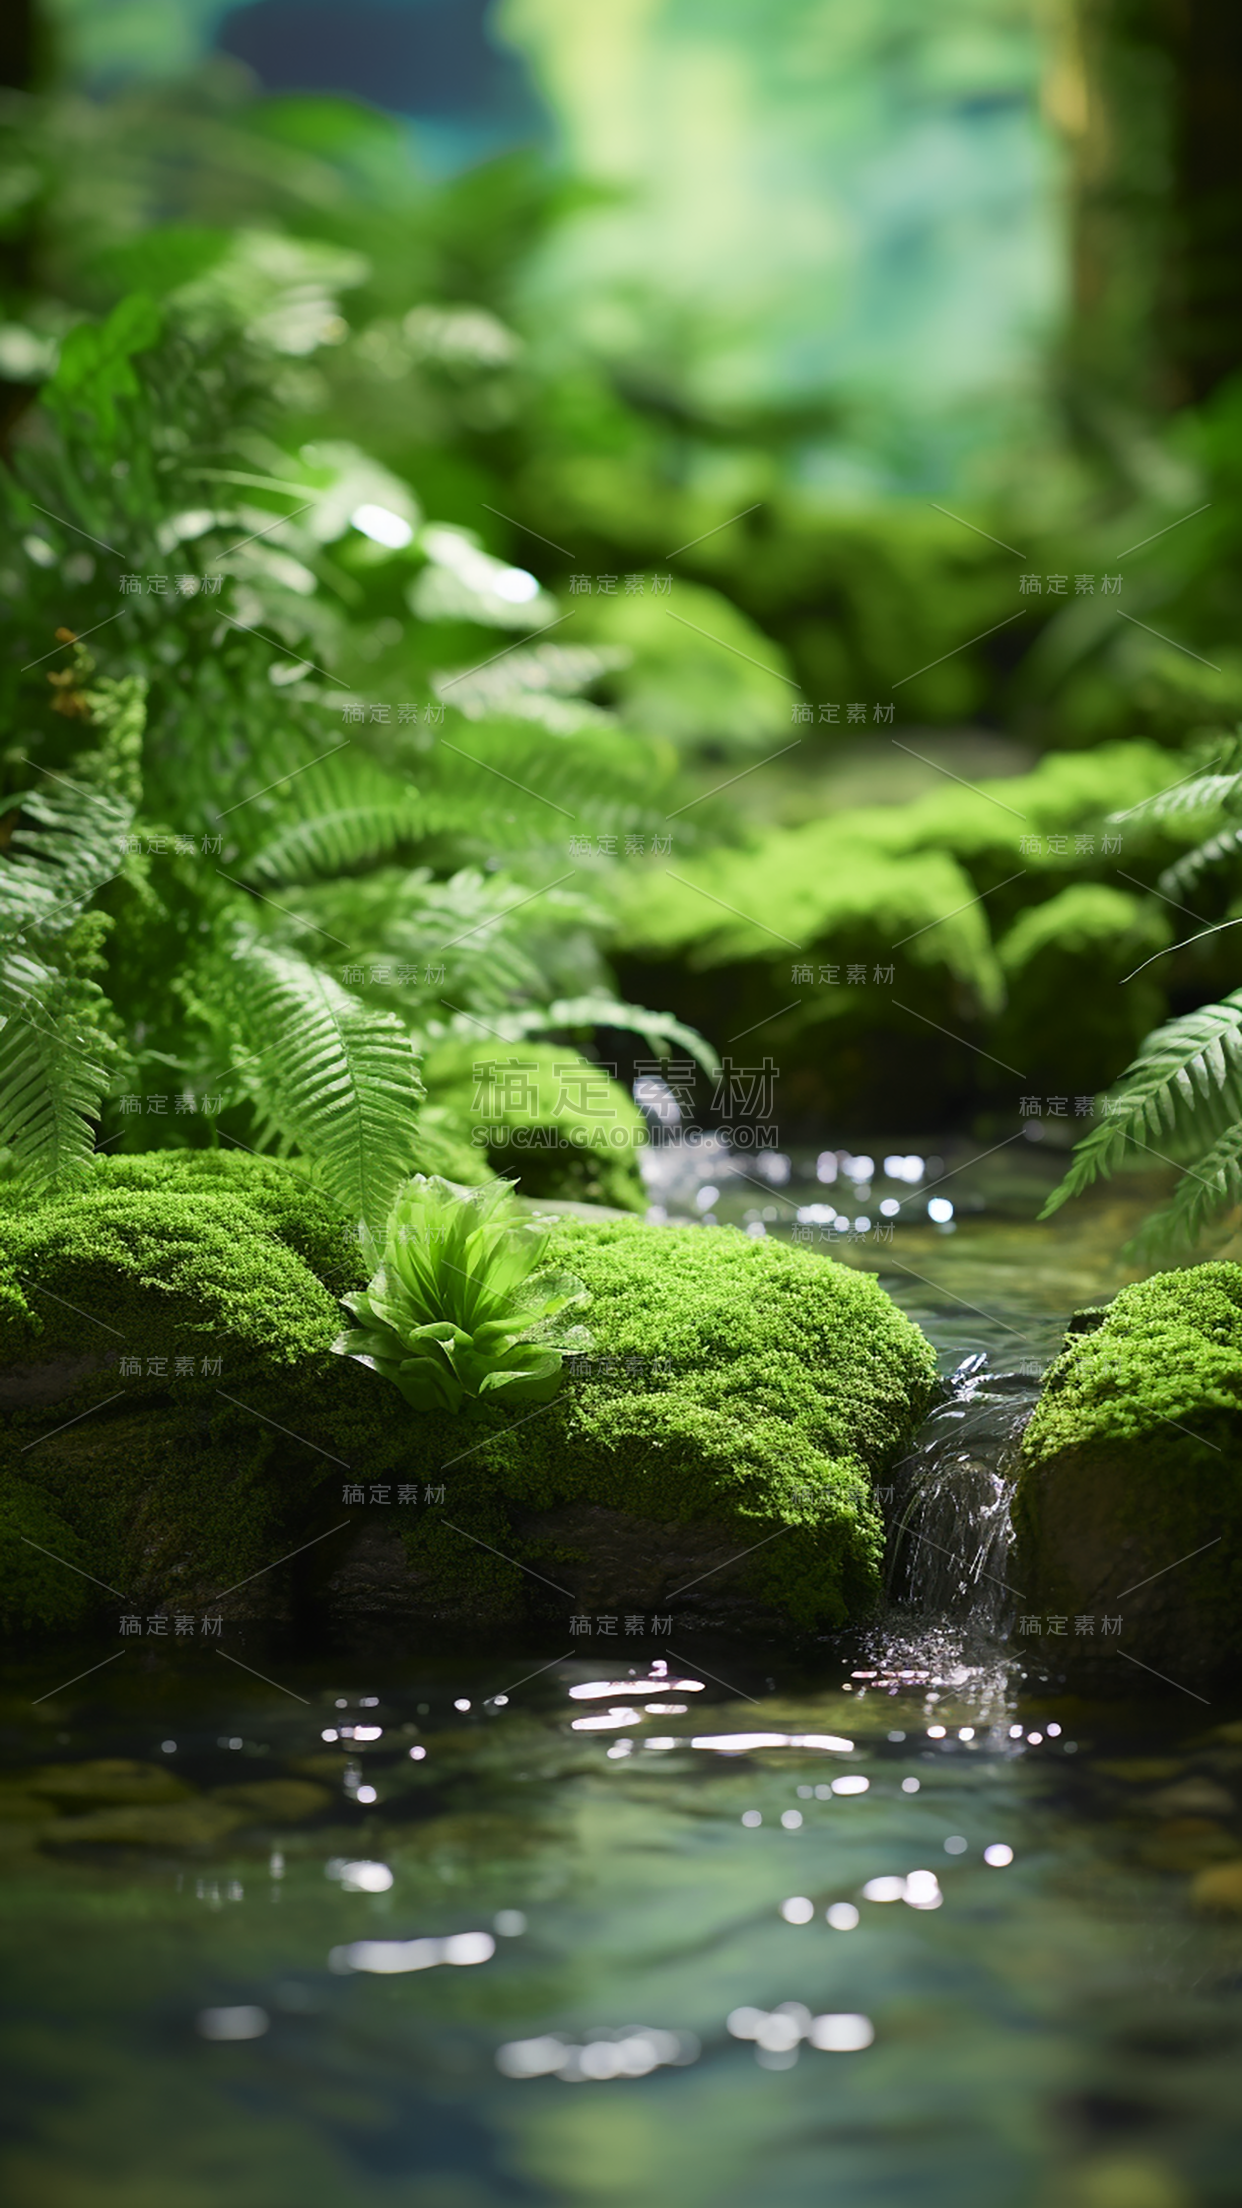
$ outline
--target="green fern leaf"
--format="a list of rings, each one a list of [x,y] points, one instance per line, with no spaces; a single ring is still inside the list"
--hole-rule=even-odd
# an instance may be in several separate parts
[[[8,801],[8,815],[18,814],[0,862],[0,935],[11,938],[37,928],[63,935],[74,925],[80,905],[120,871],[124,856],[124,836],[134,815],[131,803],[106,789],[92,789],[59,776],[50,791],[26,791]]]
[[[1164,896],[1178,902],[1193,892],[1205,874],[1242,856],[1242,827],[1232,827],[1221,831],[1169,866],[1158,878],[1157,889]]]
[[[1233,1122],[1242,1120],[1242,990],[1214,1004],[1164,1024],[1149,1036],[1108,1101],[1110,1108],[1102,1122],[1078,1145],[1068,1174],[1049,1198],[1040,1215],[1046,1219],[1070,1198],[1126,1162],[1137,1162],[1218,1139]]]
[[[319,1162],[329,1192],[349,1217],[379,1234],[400,1185],[413,1169],[418,1108],[424,1093],[409,1035],[394,1014],[370,1010],[328,976],[297,959],[252,942],[241,944],[230,969],[230,998],[241,1041],[239,1069],[249,1093],[286,1141]]]
[[[105,1003],[96,984],[62,976],[19,951],[0,961],[0,1144],[9,1147],[18,1176],[36,1188],[85,1178],[94,1149],[94,1126],[110,1072],[111,1044],[81,1015],[84,996]]]
[[[714,1080],[720,1075],[720,1063],[710,1044],[695,1030],[670,1015],[627,1004],[604,993],[594,993],[516,1012],[494,1015],[491,1025],[506,1040],[516,1041],[534,1035],[584,1027],[604,1026],[640,1035],[658,1055],[667,1056],[669,1043],[687,1052]],[[458,1020],[453,1023],[454,1032],[474,1033],[478,1022]]]
[[[284,789],[273,794],[282,819],[274,834],[243,861],[244,878],[278,883],[336,876],[357,865],[387,857],[401,845],[425,834],[424,809],[415,790],[385,772],[365,753],[351,747],[292,775]]]
[[[1232,1123],[1209,1149],[1184,1169],[1173,1199],[1150,1217],[1128,1245],[1125,1254],[1140,1263],[1162,1263],[1189,1252],[1213,1224],[1242,1201],[1242,1121]]]
[[[1109,816],[1111,821],[1144,824],[1162,823],[1195,812],[1216,812],[1242,801],[1242,773],[1197,775],[1141,801],[1124,811]]]
[[[659,801],[674,779],[677,759],[671,748],[612,730],[590,730],[554,739],[529,723],[511,720],[473,724],[441,740],[420,771],[430,833],[465,835],[477,842],[484,833],[495,848],[525,848],[533,838],[556,844],[584,826],[595,832],[653,831],[663,826],[667,807]]]

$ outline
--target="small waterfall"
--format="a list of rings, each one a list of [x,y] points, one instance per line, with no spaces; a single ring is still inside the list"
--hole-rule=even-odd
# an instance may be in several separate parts
[[[967,1358],[948,1381],[949,1395],[928,1417],[914,1452],[897,1468],[890,1526],[889,1594],[895,1601],[928,1617],[966,1629],[969,1638],[993,1642],[1003,1634],[1021,1597],[1010,1581],[1009,1566],[1012,1537],[1010,1509],[1020,1437],[1038,1393],[1038,1384],[1018,1375],[988,1373],[986,1352]]]

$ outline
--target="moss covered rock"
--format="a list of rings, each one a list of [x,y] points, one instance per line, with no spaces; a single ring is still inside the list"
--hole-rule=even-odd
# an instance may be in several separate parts
[[[1132,1687],[1134,1663],[1150,1666],[1173,1682],[1192,1684],[1242,1669],[1242,1266],[1214,1261],[1126,1287],[1106,1310],[1082,1315],[1090,1329],[1072,1332],[1050,1372],[1024,1436],[1015,1504],[1015,1577],[1024,1590],[1023,1611],[1043,1625],[1042,1655]]]
[[[1085,754],[1049,754],[1030,774],[969,786],[951,784],[909,804],[844,809],[656,870],[617,876],[612,957],[624,990],[638,1002],[661,1004],[693,1023],[723,1051],[732,1035],[762,1026],[764,1047],[782,1070],[776,1112],[784,1127],[848,1115],[874,1130],[906,1126],[912,1093],[925,1117],[963,1112],[992,1094],[990,1056],[1021,1066],[1037,1062],[1000,1045],[1007,979],[1019,1004],[1006,1033],[1053,1008],[1041,1064],[1066,1065],[1067,1029],[1084,1028],[1094,1041],[1073,1081],[1085,1090],[1114,1077],[1161,1002],[1151,983],[1141,1006],[1118,1005],[1100,973],[1123,974],[1161,944],[1150,921],[1122,908],[1116,887],[1080,881],[1085,868],[1113,872],[1100,838],[1106,815],[1153,793],[1168,782],[1168,754],[1152,743],[1111,743]],[[1114,966],[1118,946],[1100,947],[1109,927],[1135,939],[1128,965]],[[1007,972],[995,946],[1011,934]],[[1071,874],[1076,884],[1068,903],[1061,896]]]
[[[688,1605],[723,1615],[756,1602],[805,1624],[838,1625],[869,1608],[875,1597],[884,1535],[871,1487],[912,1435],[935,1382],[932,1348],[869,1275],[730,1229],[650,1229],[636,1221],[562,1221],[550,1245],[547,1262],[575,1273],[591,1291],[584,1315],[595,1341],[545,1415],[501,1424],[490,1442],[460,1421],[426,1419],[419,1432],[423,1461],[455,1472],[453,1508],[503,1504],[510,1532],[548,1544],[541,1568],[598,1612],[667,1605],[679,1581],[699,1583]],[[455,1534],[434,1516],[408,1537],[413,1557],[450,1563]]]
[[[543,1042],[506,1043],[481,1034],[476,1042],[452,1038],[435,1046],[425,1062],[425,1075],[440,1110],[460,1125],[484,1170],[468,1177],[477,1181],[497,1172],[515,1180],[524,1196],[583,1201],[637,1211],[647,1203],[637,1157],[647,1138],[645,1118],[617,1080],[570,1048]]]
[[[1173,931],[1166,914],[1146,899],[1104,883],[1077,883],[1025,911],[1000,942],[998,954],[1007,989],[1007,1005],[994,1030],[994,1048],[1003,1060],[1024,1052],[1021,1063],[1039,1066],[1047,1090],[1090,1095],[1105,1087],[1135,1055],[1143,1038],[1162,1018],[1166,999],[1150,968],[1125,988],[1119,985],[1169,944]],[[985,1061],[982,1084],[1002,1094],[1006,1087],[1006,1067]]]
[[[558,1218],[546,1259],[587,1283],[593,1348],[540,1413],[418,1414],[376,1373],[330,1350],[341,1324],[340,1294],[366,1279],[359,1250],[318,1192],[290,1169],[259,1161],[167,1152],[156,1159],[99,1161],[85,1190],[42,1204],[0,1208],[0,1508],[18,1554],[36,1555],[21,1531],[124,1595],[123,1602],[64,1571],[75,1604],[168,1616],[209,1604],[230,1619],[326,1607],[342,1618],[507,1617],[612,1613],[621,1639],[627,1613],[780,1619],[832,1628],[867,1610],[876,1595],[884,1531],[871,1488],[912,1436],[935,1383],[933,1350],[870,1276],[731,1229],[653,1229],[632,1218]],[[30,1584],[8,1622],[67,1622],[38,1610]],[[267,1572],[271,1560],[311,1542],[291,1572]]]
[[[308,1379],[328,1369],[342,1291],[366,1277],[359,1250],[326,1200],[291,1169],[269,1161],[207,1153],[169,1152],[98,1162],[86,1186],[36,1204],[6,1190],[0,1201],[0,1598],[5,1625],[74,1626],[91,1616],[104,1582],[116,1612],[196,1606],[279,1554],[280,1535],[302,1524],[329,1463],[322,1444],[295,1445]]]

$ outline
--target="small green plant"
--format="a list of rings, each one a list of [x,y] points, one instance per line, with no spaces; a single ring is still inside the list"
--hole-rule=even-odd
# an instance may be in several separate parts
[[[1073,1164],[1043,1209],[1045,1219],[1098,1178],[1152,1159],[1178,1166],[1182,1177],[1173,1198],[1148,1218],[1126,1253],[1144,1261],[1162,1261],[1187,1254],[1242,1198],[1242,989],[1167,1022],[1150,1033],[1108,1097],[1105,1116],[1076,1148]],[[1186,901],[1213,875],[1229,875],[1242,851],[1242,727],[1224,750],[1198,771],[1111,819],[1156,827],[1200,816],[1213,831],[1159,875],[1157,892],[1167,904],[1194,916]],[[1191,944],[1242,924],[1236,916],[1201,929],[1186,940]]]
[[[507,1403],[548,1402],[561,1384],[563,1350],[591,1346],[586,1328],[560,1324],[563,1312],[589,1299],[585,1284],[572,1274],[539,1270],[552,1229],[515,1212],[513,1184],[502,1180],[475,1189],[421,1173],[412,1177],[399,1193],[387,1220],[383,1257],[366,1290],[342,1299],[360,1324],[342,1334],[332,1347],[390,1378],[416,1410],[475,1411],[484,1400],[502,1398]]]

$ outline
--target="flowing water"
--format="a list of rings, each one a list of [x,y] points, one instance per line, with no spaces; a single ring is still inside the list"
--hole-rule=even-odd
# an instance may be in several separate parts
[[[815,1159],[666,1156],[652,1191],[667,1212],[832,1239],[834,1255],[874,1269],[935,1340],[946,1387],[884,1497],[891,1533],[888,1607],[864,1633],[791,1649],[685,1634],[561,1647],[528,1638],[414,1646],[398,1659],[307,1652],[249,1627],[230,1660],[205,1645],[49,1646],[10,1654],[0,1699],[5,2199],[18,2208],[685,2208],[1216,2208],[1241,2197],[1242,1916],[1207,1911],[1203,1884],[1242,1863],[1242,1706],[1171,1691],[1085,1703],[1024,1658],[1007,1539],[1012,1452],[1071,1308],[1111,1293],[1126,1276],[1117,1254],[1138,1198],[1115,1194],[1047,1228],[1032,1224],[1048,1163],[1028,1145],[952,1174],[953,1218],[927,1218],[927,1184],[874,1172],[816,1179]],[[891,1242],[875,1240],[876,1199],[901,1203]],[[811,1216],[839,1206],[849,1182],[849,1228]]]

